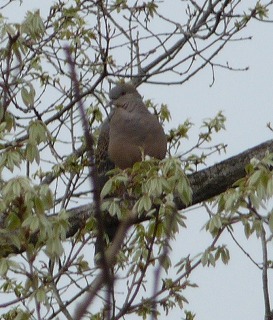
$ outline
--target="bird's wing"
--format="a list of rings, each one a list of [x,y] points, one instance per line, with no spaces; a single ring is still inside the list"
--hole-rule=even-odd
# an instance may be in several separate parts
[[[115,167],[114,163],[110,160],[108,153],[109,140],[110,120],[112,116],[112,114],[110,114],[108,118],[105,120],[101,126],[98,141],[96,150],[95,155],[95,162],[96,164],[99,177],[100,189],[101,190],[103,186],[108,179],[107,174],[107,172]]]

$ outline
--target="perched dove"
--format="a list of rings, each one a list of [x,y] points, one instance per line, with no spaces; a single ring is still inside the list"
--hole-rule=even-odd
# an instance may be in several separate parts
[[[104,179],[105,174],[116,166],[122,169],[132,167],[134,163],[142,160],[142,153],[158,159],[162,159],[166,156],[167,140],[164,131],[156,116],[151,114],[143,102],[141,96],[133,86],[129,84],[119,84],[110,91],[109,95],[111,102],[115,107],[109,116],[101,126],[96,153],[96,161],[98,172],[101,177],[102,185],[106,182],[107,178]]]
[[[141,97],[133,85],[129,84],[119,84],[110,91],[109,96],[111,103],[115,107],[101,127],[96,153],[96,161],[98,172],[100,179],[100,190],[108,179],[106,173],[115,166],[123,169],[131,167],[137,162],[142,160],[142,154],[147,155],[159,159],[165,158],[167,147],[167,140],[163,129],[156,116],[151,114],[143,102]],[[113,220],[112,223],[106,223],[105,227],[110,241],[113,239],[119,222]],[[96,252],[98,252],[98,244],[96,244]]]
[[[135,162],[141,161],[142,157],[142,153],[158,159],[162,159],[166,156],[167,142],[166,137],[162,127],[156,116],[151,114],[143,102],[141,96],[133,86],[129,84],[119,84],[110,91],[109,96],[115,108],[109,124],[109,138],[108,153],[111,160],[116,166],[122,169],[132,167]]]

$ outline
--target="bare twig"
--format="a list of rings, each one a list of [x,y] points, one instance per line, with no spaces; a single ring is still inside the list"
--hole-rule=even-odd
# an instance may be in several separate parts
[[[116,256],[119,251],[122,244],[127,231],[132,224],[136,218],[136,214],[132,213],[130,217],[130,214],[125,220],[121,222],[117,232],[115,236],[114,240],[108,249],[106,250],[105,255],[106,264],[109,268],[113,266],[116,260]],[[91,284],[88,294],[83,301],[74,316],[74,320],[79,320],[83,317],[85,312],[91,304],[97,293],[101,289],[105,283],[104,273],[103,269]]]
[[[261,240],[263,256],[263,262],[262,275],[263,291],[264,295],[265,313],[265,320],[272,320],[273,318],[273,312],[271,311],[270,302],[269,292],[268,281],[268,256],[267,252],[266,233],[264,228],[262,225],[261,232]]]
[[[229,226],[227,229],[230,235],[235,243],[239,248],[246,256],[248,258],[249,258],[252,263],[261,270],[262,268],[251,256],[240,244],[235,237],[233,233],[231,228]]]
[[[265,310],[265,320],[272,320],[273,318],[273,311],[271,311],[270,302],[269,290],[268,283],[268,257],[267,248],[266,233],[265,229],[263,225],[263,221],[262,217],[257,210],[252,204],[250,200],[247,204],[248,209],[254,214],[255,218],[259,220],[261,224],[261,228],[260,233],[261,239],[263,260],[262,269],[262,281],[264,298]]]
[[[79,106],[79,110],[81,115],[86,143],[86,147],[88,155],[90,166],[90,175],[91,183],[93,188],[94,208],[94,214],[96,218],[98,225],[98,232],[97,236],[100,243],[103,243],[104,233],[104,226],[102,214],[100,208],[100,201],[99,182],[97,170],[95,165],[94,152],[94,140],[89,130],[89,126],[82,101],[80,95],[80,88],[75,68],[75,64],[72,59],[71,52],[69,48],[65,48],[65,50],[71,73],[71,78],[74,86],[75,96]],[[113,285],[113,277],[110,271],[105,255],[104,250],[101,250],[101,259],[102,263],[100,265],[102,269],[102,273],[103,283],[106,283],[110,292]]]

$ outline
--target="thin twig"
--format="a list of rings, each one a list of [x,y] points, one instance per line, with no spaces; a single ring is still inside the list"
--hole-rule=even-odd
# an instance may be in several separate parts
[[[167,257],[170,251],[169,247],[171,235],[173,228],[174,223],[175,215],[177,212],[175,209],[172,213],[171,217],[170,222],[166,229],[166,237],[165,241],[166,241],[164,246],[162,255],[159,258],[159,264],[157,268],[154,273],[154,283],[153,296],[157,297],[156,296],[156,294],[159,289],[160,279],[160,275],[164,261]],[[157,304],[155,298],[152,302],[152,307],[151,320],[153,320],[157,319]]]
[[[261,232],[261,239],[263,258],[262,278],[263,288],[264,299],[265,309],[265,320],[272,320],[273,318],[273,313],[271,312],[270,303],[269,291],[268,284],[268,257],[267,250],[266,237],[266,233],[264,228],[262,225]]]
[[[104,231],[104,226],[102,214],[100,208],[100,194],[98,186],[99,186],[99,180],[97,170],[95,165],[94,148],[94,140],[89,130],[89,126],[88,122],[81,97],[79,84],[78,79],[75,68],[75,63],[72,59],[70,47],[66,47],[65,50],[67,60],[70,67],[71,77],[72,82],[74,86],[74,92],[76,100],[78,103],[79,109],[81,116],[83,127],[86,144],[86,148],[89,161],[90,177],[93,190],[94,208],[94,214],[96,218],[98,226],[98,232],[97,237],[99,243],[103,243]],[[112,276],[106,259],[104,250],[102,250],[101,255],[101,259],[102,263],[99,265],[102,269],[102,273],[103,283],[106,284],[110,291],[113,285],[113,276]],[[85,309],[83,313],[86,311]]]
[[[116,260],[116,256],[119,251],[122,244],[125,236],[129,228],[134,222],[136,218],[136,214],[132,213],[131,215],[128,215],[128,217],[120,223],[120,225],[113,241],[109,248],[106,250],[105,255],[106,260],[109,267],[113,266]],[[99,274],[91,284],[88,294],[81,304],[81,307],[77,311],[74,316],[74,320],[79,320],[83,317],[85,312],[91,304],[97,293],[103,286],[105,282],[103,271],[102,270]]]
[[[268,256],[267,252],[266,233],[263,225],[263,221],[262,217],[253,205],[249,198],[249,202],[247,204],[248,209],[250,210],[261,223],[261,236],[262,252],[263,256],[262,273],[263,295],[264,293],[265,314],[264,320],[272,320],[273,318],[273,312],[271,311],[270,302],[269,292],[268,281]]]
[[[261,267],[250,255],[240,244],[237,240],[232,232],[231,228],[228,225],[227,229],[230,235],[235,243],[239,248],[247,257],[248,258],[249,258],[251,262],[261,270],[262,269]]]

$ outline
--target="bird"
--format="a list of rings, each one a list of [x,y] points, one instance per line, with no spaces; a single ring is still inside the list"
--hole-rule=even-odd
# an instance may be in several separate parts
[[[108,154],[110,159],[115,165],[121,169],[125,169],[133,166],[133,164],[142,160],[142,154],[158,159],[162,159],[165,157],[167,148],[167,140],[163,129],[156,115],[151,114],[144,103],[141,96],[132,84],[119,84],[112,89],[109,94],[110,99],[115,108],[109,124],[109,137]]]
[[[113,108],[109,115],[101,126],[97,146],[95,157],[99,179],[99,184],[100,191],[108,179],[107,172],[113,168],[117,167],[123,170],[131,167],[137,162],[141,161],[145,155],[161,160],[165,158],[167,150],[167,139],[163,128],[158,119],[158,117],[150,112],[143,101],[141,96],[135,87],[129,83],[119,83],[109,92],[110,104]],[[117,225],[111,228],[111,224],[104,229],[108,234],[110,242],[115,234]]]

